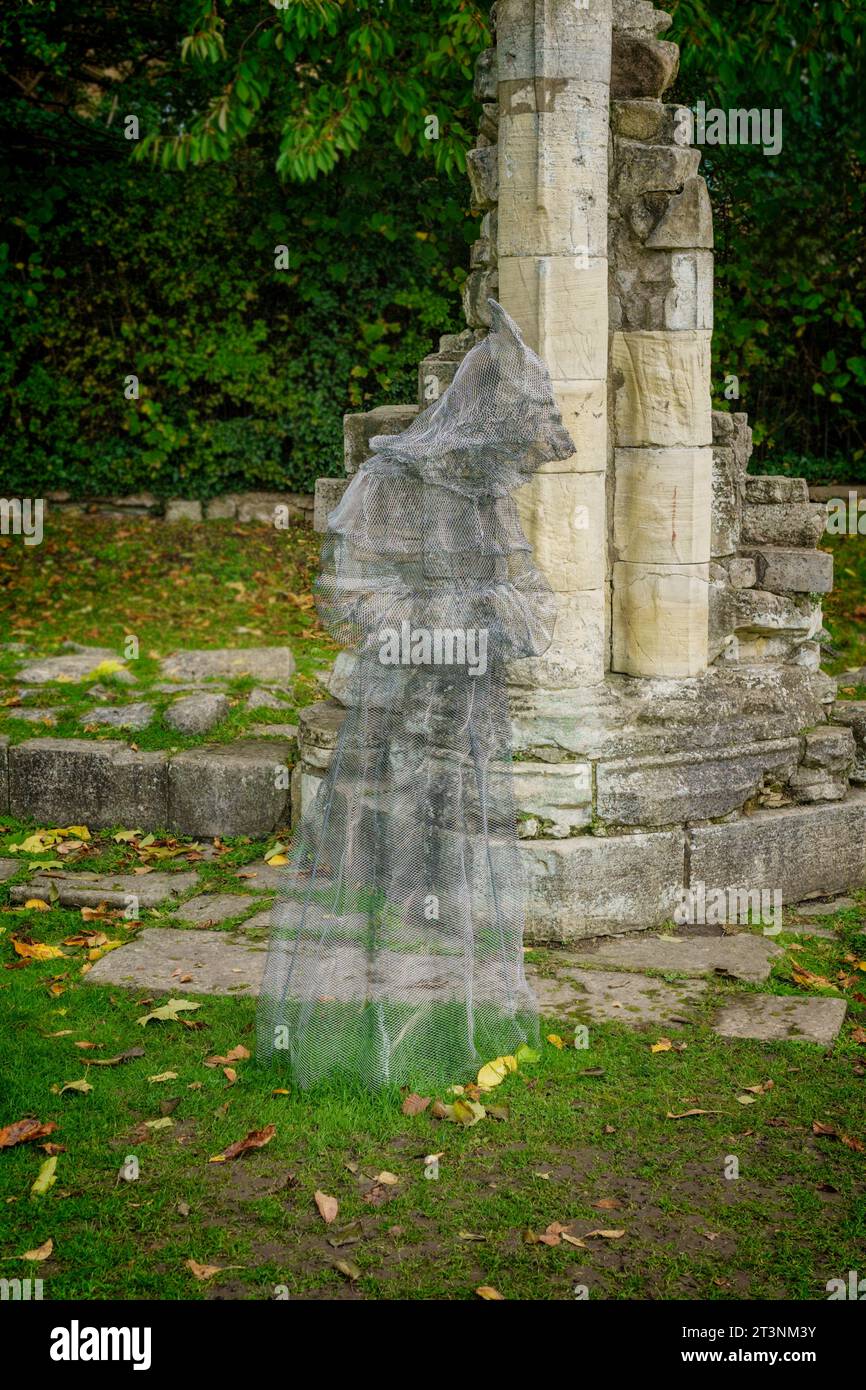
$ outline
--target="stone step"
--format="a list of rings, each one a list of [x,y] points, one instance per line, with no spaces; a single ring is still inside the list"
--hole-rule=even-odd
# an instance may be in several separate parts
[[[154,873],[146,875],[122,874],[66,873],[65,872],[35,873],[28,883],[14,886],[10,890],[11,902],[22,903],[31,898],[48,899],[52,889],[57,891],[59,905],[65,907],[96,906],[103,902],[112,907],[125,907],[129,897],[137,897],[140,907],[154,907],[195,887],[198,880],[197,872]]]
[[[624,970],[674,972],[693,977],[721,972],[747,982],[760,983],[769,976],[773,959],[785,953],[767,937],[744,931],[736,934],[715,936],[676,933],[672,936],[654,935],[611,937],[569,954],[570,959],[582,965],[612,965]]]
[[[150,831],[166,830],[193,837],[265,836],[290,824],[289,772],[296,752],[294,740],[271,733],[266,737],[246,737],[227,744],[196,747],[176,753],[139,751],[118,740],[92,740],[45,737],[10,746],[0,737],[0,810],[42,825],[85,824],[93,828],[135,826]]]

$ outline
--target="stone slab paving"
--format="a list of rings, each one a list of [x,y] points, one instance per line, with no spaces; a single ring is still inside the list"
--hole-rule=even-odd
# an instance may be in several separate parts
[[[236,875],[240,883],[254,891],[273,891],[282,886],[286,877],[286,866],[272,866],[262,861],[256,861],[244,866]]]
[[[41,706],[37,708],[9,708],[8,717],[35,724],[44,723],[49,726],[53,726],[58,716],[63,713],[62,708]]]
[[[183,696],[175,701],[164,714],[165,723],[175,730],[185,734],[198,734],[207,732],[228,715],[230,708],[229,699],[223,693],[200,693]]]
[[[117,662],[119,658],[116,652],[109,648],[85,647],[70,643],[69,647],[76,648],[60,656],[37,659],[27,663],[19,669],[16,678],[28,684],[39,684],[56,681],[83,681],[105,662]],[[112,673],[116,678],[130,682],[134,679],[128,669],[124,668]]]
[[[174,915],[181,920],[197,926],[220,923],[228,918],[238,916],[245,912],[249,913],[258,903],[259,899],[243,894],[213,894],[203,893],[185,901],[176,908]]]
[[[269,930],[271,924],[272,908],[268,908],[259,912],[241,924],[240,930],[246,932],[253,931]]]
[[[715,1032],[724,1037],[747,1038],[765,1041],[784,1041],[801,1040],[828,1046],[834,1041],[844,1020],[847,1005],[843,999],[827,997],[803,998],[762,994],[745,994],[724,1005],[715,1015],[712,1026]]]
[[[90,709],[79,716],[79,722],[84,725],[96,724],[129,729],[137,731],[144,729],[154,716],[154,706],[146,702],[134,702],[123,706],[100,706]]]
[[[167,928],[146,928],[126,944],[98,960],[85,977],[86,982],[153,991],[169,991],[179,996],[187,994],[224,994],[238,992],[257,994],[261,985],[267,952],[263,944],[240,940],[226,932],[193,931]]]
[[[717,971],[719,956],[710,946],[750,940],[771,951],[725,955],[725,970],[733,962],[741,970],[757,970],[779,951],[770,941],[744,933],[732,938],[692,938],[687,944],[696,948],[688,957],[689,977],[672,982],[640,974],[634,963],[645,958],[637,951],[629,956],[629,970],[584,968],[590,952],[559,951],[539,967],[527,963],[527,978],[545,1015],[568,1022],[617,1022],[626,1026],[667,1031],[689,1024],[707,989],[707,981],[693,976]],[[270,926],[271,908],[260,910],[231,932],[147,927],[125,945],[95,963],[86,981],[152,991],[182,991],[196,994],[259,993],[266,956],[266,941],[253,933],[265,933]],[[846,1013],[845,1000],[833,998],[801,998],[763,994],[741,994],[730,998],[716,1013],[712,1025],[719,1036],[772,1041],[804,1040],[828,1047],[838,1033]],[[202,894],[183,905],[184,920],[204,924],[223,920],[257,901],[248,895]],[[336,993],[341,981],[349,991],[358,973],[350,959],[355,948],[346,948],[344,970],[337,969]],[[414,959],[425,980],[439,959],[406,957],[402,962],[411,975]],[[622,938],[619,942],[601,941],[600,947],[651,945],[652,939]],[[668,960],[661,966],[654,951],[652,968],[673,969]],[[17,897],[33,895],[34,885],[13,892]],[[406,981],[417,994],[418,978]]]
[[[812,937],[821,937],[835,940],[837,933],[831,929],[821,926],[814,922],[809,921],[800,923],[786,922],[783,929],[784,934],[795,936]]]
[[[164,902],[172,896],[182,894],[195,886],[198,880],[196,872],[169,873],[101,875],[87,872],[34,874],[27,884],[13,886],[10,890],[11,900],[17,904],[33,897],[47,898],[53,888],[57,891],[60,906],[95,906],[104,901],[107,905],[125,907],[129,896],[137,896],[140,907],[152,907]]]
[[[192,682],[215,678],[232,678],[242,675],[249,675],[262,682],[282,683],[291,680],[295,670],[295,663],[291,650],[286,646],[220,649],[180,649],[161,661],[161,673],[165,679]]]
[[[663,972],[673,971],[696,977],[720,971],[747,982],[760,983],[769,976],[773,959],[783,954],[782,949],[766,937],[746,932],[719,936],[693,935],[657,936],[653,935],[613,937],[603,939],[589,948],[572,953],[577,963],[590,965],[603,964],[636,971],[651,969]]]
[[[594,970],[559,963],[555,977],[541,976],[528,964],[526,968],[527,978],[543,1013],[557,1017],[574,1017],[574,1021],[617,1022],[627,1026],[652,1025],[663,1029],[676,1028],[688,1022],[692,1006],[698,1003],[706,988],[705,981],[689,980],[672,984],[630,972]]]
[[[811,917],[829,916],[841,911],[856,907],[856,903],[851,897],[840,897],[830,901],[824,901],[805,902],[798,904],[795,909],[798,916]]]
[[[165,928],[146,928],[131,941],[97,961],[85,978],[87,982],[154,990],[184,991],[201,994],[217,994],[239,990],[255,994],[260,988],[266,954],[265,943],[245,940],[243,933],[187,931]],[[676,985],[621,972],[584,971],[576,968],[564,971],[554,979],[540,976],[529,966],[526,974],[544,1012],[559,1017],[575,1016],[574,1020],[615,1021],[630,1025],[649,1024],[666,1029],[687,1022],[689,1007],[699,999],[706,986],[704,982],[686,981]],[[261,912],[261,926],[267,926],[270,914]]]

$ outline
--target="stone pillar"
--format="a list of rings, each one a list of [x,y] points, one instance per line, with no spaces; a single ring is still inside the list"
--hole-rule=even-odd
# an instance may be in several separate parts
[[[612,670],[635,676],[689,677],[704,671],[708,662],[708,615],[713,467],[710,380],[710,344],[712,324],[712,218],[705,182],[697,174],[700,152],[689,147],[689,115],[663,103],[660,97],[677,72],[677,48],[656,38],[671,20],[643,0],[614,0],[611,124],[614,137],[614,172],[610,192],[611,330],[610,369],[614,447]]]
[[[601,683],[606,666],[607,521],[606,517],[608,320],[607,285],[607,182],[612,0],[501,0],[497,7],[498,135],[498,267],[500,300],[549,368],[563,419],[578,447],[572,458],[547,464],[518,497],[523,527],[560,602],[553,647],[538,661],[517,663],[516,682],[552,689]]]

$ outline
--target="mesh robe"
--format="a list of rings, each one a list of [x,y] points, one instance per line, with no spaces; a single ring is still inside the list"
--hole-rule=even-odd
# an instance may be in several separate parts
[[[521,960],[527,881],[516,834],[505,665],[511,660],[543,653],[551,639],[556,615],[552,593],[533,561],[512,494],[546,460],[568,457],[575,451],[555,405],[548,372],[504,310],[491,300],[492,331],[465,356],[450,387],[400,435],[374,437],[373,450],[329,518],[316,594],[320,619],[341,645],[357,653],[347,708],[329,770],[297,831],[272,927],[258,1022],[259,1059],[284,1063],[301,1086],[334,1076],[368,1085],[453,1083],[537,1036],[537,1014]]]

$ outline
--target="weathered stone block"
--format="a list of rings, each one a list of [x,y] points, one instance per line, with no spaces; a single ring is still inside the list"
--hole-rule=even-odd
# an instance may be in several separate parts
[[[790,635],[802,640],[810,640],[821,631],[822,619],[820,606],[812,602],[808,598],[777,594],[754,588],[740,590],[732,595],[734,620],[734,625],[740,635]]]
[[[496,101],[498,80],[497,63],[497,51],[495,46],[482,51],[476,59],[474,77],[473,89],[476,100],[483,103]]]
[[[664,124],[665,109],[657,99],[638,98],[612,101],[610,105],[611,126],[615,135],[631,140],[650,141],[662,135]]]
[[[694,564],[708,561],[710,556],[711,472],[711,451],[707,449],[616,449],[615,456],[614,546],[619,560],[640,563]]]
[[[610,825],[643,826],[668,825],[689,820],[708,820],[723,816],[741,808],[760,791],[767,776],[784,781],[796,768],[800,751],[799,742],[793,738],[734,749],[719,756],[678,755],[659,759],[600,762],[597,767],[597,816]]]
[[[537,475],[514,495],[523,530],[535,553],[537,563],[557,593],[570,593],[581,590],[603,588],[606,574],[606,547],[605,474],[598,472],[557,472]]]
[[[98,874],[81,871],[65,874],[52,871],[51,875],[34,875],[30,882],[10,889],[11,901],[23,902],[32,897],[48,897],[53,888],[57,894],[57,901],[64,907],[98,906],[102,902],[111,907],[127,907],[131,898],[138,899],[138,909],[156,906],[193,888],[198,880],[194,871],[156,872],[146,876],[131,874]],[[245,899],[237,897],[238,911]]]
[[[713,255],[705,250],[676,251],[670,258],[670,262],[673,284],[664,301],[663,327],[669,330],[713,329]]]
[[[694,935],[661,936],[647,933],[640,936],[615,936],[593,944],[583,951],[576,951],[572,958],[579,963],[590,965],[611,965],[625,970],[668,972],[691,976],[712,975],[722,971],[726,976],[752,983],[760,983],[769,977],[773,960],[785,954],[782,949],[765,936],[744,931],[720,936]]]
[[[677,565],[616,563],[613,572],[613,669],[630,675],[683,677],[694,675],[705,669],[708,658],[708,603],[709,576],[707,564]]]
[[[472,206],[481,210],[486,210],[494,207],[499,197],[499,153],[496,145],[489,145],[467,151],[467,169],[470,185]]]
[[[490,327],[491,322],[491,314],[488,302],[489,297],[499,298],[499,279],[497,266],[482,270],[473,270],[467,277],[462,288],[462,306],[467,324],[472,328]]]
[[[647,97],[659,98],[675,79],[679,66],[679,49],[676,44],[641,35],[614,30],[613,37],[611,69],[611,96],[613,100]]]
[[[299,746],[305,763],[314,763],[320,769],[326,768],[330,761],[330,755],[336,747],[337,741],[345,716],[345,708],[333,700],[315,702],[303,708],[299,714]]]
[[[839,727],[830,723],[807,731],[805,735],[802,762],[804,767],[812,769],[821,769],[847,777],[853,765],[855,757],[855,740],[853,730],[849,727]]]
[[[696,175],[701,156],[699,150],[675,145],[650,145],[637,141],[618,139],[615,148],[616,195],[621,205],[626,206],[634,199],[650,192],[675,192]]]
[[[224,494],[205,502],[205,519],[210,520],[226,520],[235,519],[237,515],[238,500],[235,494]]]
[[[200,522],[202,518],[202,503],[197,500],[172,499],[166,502],[165,513],[165,521],[171,523],[181,521]]]
[[[517,687],[542,687],[551,691],[596,684],[603,681],[606,662],[606,606],[605,589],[598,588],[559,595],[553,642],[543,656],[515,660],[509,667],[510,678]]]
[[[544,832],[545,837],[564,838],[589,824],[592,816],[592,768],[589,762],[564,762],[553,764],[529,761],[515,761],[512,767],[515,802],[518,812],[551,824]]]
[[[847,778],[837,776],[825,769],[801,766],[794,771],[788,780],[787,789],[795,801],[805,804],[811,804],[840,801],[844,799],[848,785]]]
[[[745,501],[751,505],[783,504],[787,505],[809,503],[809,491],[805,479],[771,475],[745,475]]]
[[[530,891],[526,936],[528,942],[566,942],[581,938],[652,928],[670,920],[680,899],[684,870],[684,837],[682,831],[603,837],[584,835],[556,841],[520,841],[529,874]]]
[[[237,519],[242,522],[260,522],[284,529],[286,524],[308,524],[311,509],[307,498],[302,494],[256,491],[239,494],[237,498]]]
[[[714,558],[733,555],[739,547],[742,513],[742,474],[732,448],[716,445],[712,451],[712,532],[711,553]]]
[[[207,732],[229,714],[231,704],[225,694],[202,692],[189,695],[174,701],[165,712],[164,721],[170,727],[184,734],[201,734]]]
[[[392,435],[401,433],[411,424],[418,412],[418,406],[414,404],[380,406],[368,412],[347,414],[343,416],[345,472],[349,475],[355,473],[362,463],[371,456],[370,439],[377,435]]]
[[[826,552],[766,546],[760,549],[743,546],[743,553],[754,559],[757,570],[758,582],[762,588],[774,592],[817,593],[829,593],[833,586],[833,556]]]
[[[607,381],[569,381],[555,380],[551,382],[564,425],[575,445],[575,453],[567,459],[551,461],[541,466],[540,473],[588,471],[601,472],[607,468]]]
[[[289,822],[289,768],[294,748],[290,741],[248,739],[225,745],[190,749],[173,756],[168,771],[169,826],[180,833],[197,836],[265,835]]]
[[[832,718],[837,723],[845,726],[852,731],[855,742],[855,761],[850,773],[851,780],[860,783],[866,782],[866,701],[849,701],[841,700],[834,705]]]
[[[755,505],[747,503],[743,509],[742,532],[743,545],[771,545],[789,548],[812,547],[817,545],[825,529],[827,512],[825,504],[807,503],[801,504],[794,503]]]
[[[350,479],[344,478],[318,478],[315,485],[315,505],[313,527],[316,532],[323,533],[327,530],[328,515],[338,504],[349,485]]]
[[[605,4],[592,3],[585,8],[571,3],[559,3],[551,14],[538,14],[522,0],[499,0],[496,13],[496,27],[500,86],[511,81],[532,79],[553,82],[579,75],[588,80],[609,84],[611,69],[611,29],[610,8]]]
[[[501,301],[520,326],[528,345],[544,359],[553,379],[570,381],[605,380],[607,373],[607,266],[605,261],[590,260],[586,267],[574,257],[500,256],[499,267]]]
[[[630,331],[613,333],[611,365],[616,388],[615,407],[616,440],[617,446],[698,446],[711,444],[710,389],[710,334],[703,331],[675,333]]]
[[[499,134],[498,225],[498,253],[500,260],[506,256],[541,255],[603,257],[607,250],[607,206],[599,191],[606,187],[608,154],[606,109],[599,89],[599,99],[591,104],[573,104],[571,109],[552,112],[502,115]],[[569,84],[564,83],[565,95],[570,95]]]
[[[0,813],[5,814],[9,812],[9,736],[0,735]]]
[[[419,399],[419,408],[424,409],[435,403],[450,385],[460,364],[460,359],[446,358],[435,353],[421,360],[418,371]]]
[[[715,888],[781,889],[786,903],[845,891],[866,882],[866,793],[856,792],[839,804],[795,807],[758,812],[739,821],[691,829],[690,834],[690,868],[692,885],[702,882]]]
[[[733,555],[725,562],[730,586],[735,589],[746,589],[755,586],[757,579],[757,571],[755,562],[752,558]]]
[[[24,742],[9,750],[9,813],[47,825],[87,824],[91,828],[118,826],[158,829],[168,825],[167,777],[168,755],[163,752],[135,752],[120,741],[42,738]]]
[[[700,177],[693,177],[686,180],[681,191],[670,198],[664,211],[653,229],[646,238],[645,245],[650,248],[661,249],[712,248],[714,243],[713,238],[712,209],[705,181]]]

